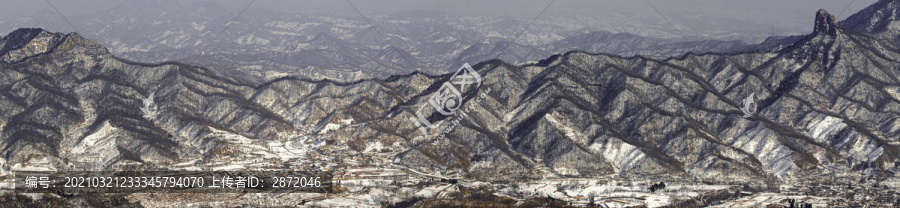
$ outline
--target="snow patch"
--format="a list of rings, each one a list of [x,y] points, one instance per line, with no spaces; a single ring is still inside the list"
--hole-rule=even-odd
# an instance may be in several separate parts
[[[340,124],[328,123],[321,131],[320,130],[318,134],[324,134],[329,132],[330,131],[336,130],[340,128],[341,126]]]
[[[362,152],[371,152],[380,151],[385,148],[382,142],[380,141],[377,141],[367,144],[365,150]]]
[[[198,31],[202,31],[206,26],[204,24],[195,22],[192,22],[191,25],[194,29]]]
[[[88,163],[106,164],[111,161],[119,155],[118,149],[116,147],[116,135],[120,130],[112,126],[109,121],[105,121],[96,132],[87,136],[79,143],[70,149],[69,152],[74,161]]]

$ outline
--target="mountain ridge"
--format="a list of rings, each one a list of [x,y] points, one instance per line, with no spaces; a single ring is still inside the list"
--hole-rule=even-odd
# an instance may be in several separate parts
[[[412,15],[378,14],[372,18],[384,18],[386,36],[382,36],[370,28],[366,22],[355,16],[284,15],[250,9],[225,31],[223,19],[232,19],[237,14],[214,4],[184,4],[167,1],[126,1],[110,10],[93,14],[75,15],[69,18],[76,27],[88,33],[82,35],[98,40],[117,56],[140,62],[177,61],[194,65],[202,65],[222,76],[258,84],[283,76],[299,76],[317,79],[325,78],[349,81],[367,78],[383,78],[395,74],[404,74],[416,70],[434,74],[449,73],[458,65],[498,58],[514,64],[524,64],[559,53],[577,49],[626,55],[642,54],[651,57],[660,58],[681,54],[687,51],[731,51],[753,44],[716,40],[682,42],[668,39],[599,34],[607,28],[578,28],[538,22],[512,44],[510,35],[517,33],[520,25],[528,24],[526,19],[483,16],[445,16],[442,23]],[[70,29],[57,15],[42,15],[37,17],[0,23],[11,31],[16,28],[43,24],[58,31]],[[598,17],[580,16],[575,19],[556,17],[550,19],[569,25],[593,20],[605,24],[620,24]],[[334,37],[333,41],[311,41],[328,33]],[[758,46],[749,50],[766,49]],[[660,31],[666,28],[657,28],[650,31]]]
[[[547,58],[536,63],[515,66],[494,58],[471,66],[484,79],[480,88],[461,91],[459,102],[466,107],[465,116],[434,113],[422,116],[433,122],[447,121],[423,135],[409,119],[453,78],[452,74],[431,75],[413,72],[384,79],[368,79],[349,82],[282,77],[257,86],[222,78],[203,68],[182,64],[136,65],[123,62],[103,50],[75,46],[76,52],[53,50],[28,57],[42,62],[0,63],[8,71],[0,104],[12,106],[0,113],[3,142],[6,161],[16,164],[35,160],[29,154],[47,154],[62,161],[79,160],[81,155],[66,153],[67,149],[105,128],[125,129],[125,133],[102,137],[116,141],[118,156],[103,155],[105,168],[125,160],[158,167],[188,158],[200,158],[203,163],[213,163],[240,145],[222,141],[219,130],[256,141],[333,140],[337,149],[344,145],[352,151],[363,152],[376,141],[388,145],[392,163],[420,170],[482,180],[502,180],[510,178],[593,177],[613,174],[624,177],[667,177],[726,183],[746,183],[773,188],[772,180],[797,181],[805,174],[834,172],[859,173],[878,180],[897,177],[900,130],[900,84],[896,73],[900,52],[872,37],[839,28],[826,11],[816,12],[815,32],[779,50],[725,54],[689,54],[663,59],[572,51]],[[155,91],[161,112],[156,120],[147,120],[138,115],[141,98]],[[758,113],[745,120],[738,101],[755,92],[759,102]],[[43,124],[54,114],[66,119]],[[434,140],[437,131],[448,133],[444,140]]]

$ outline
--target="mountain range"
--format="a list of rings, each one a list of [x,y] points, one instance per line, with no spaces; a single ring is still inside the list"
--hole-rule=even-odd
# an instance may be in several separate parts
[[[900,60],[894,18],[900,8],[896,0],[882,0],[839,23],[825,10],[816,11],[813,34],[777,40],[792,42],[757,50],[735,44],[717,46],[739,48],[741,52],[690,53],[668,58],[659,58],[573,51],[550,56],[536,63],[516,65],[495,58],[438,75],[415,71],[386,77],[341,81],[286,76],[256,84],[202,67],[176,62],[149,64],[130,61],[113,55],[105,47],[76,33],[62,34],[39,29],[18,29],[0,39],[0,139],[5,171],[29,166],[55,169],[159,167],[196,159],[204,164],[236,153],[219,135],[228,134],[256,141],[327,141],[363,153],[376,144],[392,155],[393,165],[475,180],[506,180],[551,177],[592,177],[606,175],[641,178],[665,177],[733,184],[756,184],[800,180],[810,175],[853,174],[875,180],[896,180],[900,165],[900,71]],[[629,35],[595,33],[562,40],[596,42],[595,48],[610,48],[607,36],[626,41]],[[741,101],[755,94],[757,112],[744,119]],[[158,114],[146,119],[140,109],[153,93]],[[503,44],[481,44],[466,49],[484,53]],[[443,108],[460,107],[448,113],[420,109]],[[338,41],[325,34],[312,41]],[[341,49],[334,54],[365,57],[372,54],[345,54]],[[657,44],[693,45],[689,43],[651,43],[647,48]],[[437,126],[419,128],[425,120]],[[511,55],[527,50],[511,49]]]
[[[555,54],[576,50],[614,54],[625,56],[641,55],[656,58],[670,57],[689,52],[734,52],[759,50],[788,42],[769,41],[761,46],[724,34],[707,37],[667,38],[670,28],[638,27],[634,25],[656,24],[657,14],[641,14],[635,18],[612,19],[606,14],[543,17],[541,21],[512,17],[484,16],[464,16],[434,11],[405,11],[369,14],[365,17],[321,14],[283,14],[251,9],[243,13],[233,12],[215,3],[197,2],[186,4],[176,1],[124,1],[106,11],[73,16],[65,20],[52,11],[41,12],[30,17],[0,22],[0,31],[37,26],[59,30],[70,30],[69,21],[79,30],[83,30],[81,35],[95,40],[107,47],[117,57],[144,63],[157,63],[172,61],[202,66],[223,77],[237,77],[257,85],[283,76],[297,76],[316,80],[327,79],[348,82],[364,79],[381,78],[418,71],[434,75],[448,73],[464,63],[475,63],[492,59],[499,59],[515,64],[531,63]],[[752,30],[761,27],[758,23],[720,18],[709,18],[719,25],[741,25],[733,30]],[[623,24],[642,29],[621,30],[617,28]],[[368,20],[378,23],[371,26]]]

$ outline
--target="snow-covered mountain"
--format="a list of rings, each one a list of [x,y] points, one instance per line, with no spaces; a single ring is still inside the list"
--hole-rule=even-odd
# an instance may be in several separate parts
[[[70,152],[81,143],[118,134],[117,157],[104,167],[126,160],[159,165],[185,157],[214,154],[216,145],[207,141],[214,128],[251,138],[277,140],[286,133],[342,142],[351,146],[366,147],[371,138],[392,147],[397,163],[430,171],[457,171],[466,177],[489,178],[513,173],[535,178],[533,168],[546,167],[553,174],[564,176],[585,176],[614,173],[628,176],[686,174],[711,180],[744,181],[774,177],[785,179],[802,172],[836,166],[882,178],[895,175],[900,124],[893,112],[900,109],[896,71],[898,56],[894,46],[837,27],[827,12],[818,12],[816,31],[780,51],[730,54],[691,54],[666,60],[575,52],[553,56],[536,64],[519,67],[495,60],[473,65],[484,81],[482,87],[463,90],[463,104],[473,108],[459,123],[449,122],[456,116],[424,115],[429,120],[452,126],[443,140],[433,131],[426,139],[409,119],[451,76],[430,76],[419,73],[349,83],[283,78],[255,86],[231,81],[202,68],[175,63],[141,64],[115,58],[98,44],[74,34],[52,33],[38,29],[19,29],[3,39],[4,94],[3,129],[4,152],[9,163],[28,162],[31,154],[44,154],[63,161],[77,159]],[[155,91],[159,111],[156,119],[146,120],[138,110],[146,96]],[[741,117],[739,102],[752,92],[757,96],[759,113],[747,120]],[[351,124],[336,121],[349,118]]]
[[[11,170],[85,170],[180,169],[216,170],[242,168],[265,160],[309,168],[333,170],[363,164],[394,168],[412,174],[502,183],[550,178],[614,176],[631,180],[657,179],[747,186],[759,191],[777,189],[781,183],[835,183],[835,177],[847,177],[897,189],[900,155],[900,49],[894,42],[895,29],[860,30],[858,25],[894,25],[893,20],[879,24],[858,20],[874,11],[895,11],[897,0],[883,0],[840,24],[825,10],[815,12],[814,32],[803,36],[769,39],[764,50],[731,42],[706,49],[744,51],[693,53],[665,59],[574,51],[553,55],[532,64],[516,65],[495,58],[435,76],[417,71],[382,78],[364,79],[348,82],[288,76],[256,83],[198,66],[176,62],[148,64],[118,58],[101,44],[75,33],[64,34],[38,29],[17,29],[0,39],[0,172],[8,176]],[[326,31],[306,38],[317,52],[295,57],[292,52],[266,52],[257,59],[247,56],[212,53],[195,59],[255,61],[300,58],[306,63],[336,58],[341,65],[366,65],[365,58],[379,54],[385,66],[403,65],[392,49],[360,50],[361,42],[349,42]],[[614,48],[624,44],[646,52],[694,44],[671,42],[651,42],[626,34],[588,33],[560,39],[559,43],[596,42],[591,48]],[[510,46],[505,55],[523,57],[539,53],[537,49],[508,42],[474,44],[459,56],[474,58]],[[373,31],[347,35],[361,39],[380,39]],[[405,51],[403,43],[414,39],[396,37],[394,44]],[[448,35],[439,33],[431,39],[462,36],[448,31]],[[230,50],[225,44],[211,46],[211,51]],[[752,100],[754,110],[746,110],[745,100]],[[153,106],[153,116],[147,116],[143,110]],[[314,54],[327,53],[335,56],[315,58]],[[886,18],[868,18],[877,23]],[[380,154],[382,161],[371,158]]]
[[[370,78],[380,78],[417,71],[430,74],[449,73],[462,63],[475,63],[487,60],[500,59],[516,64],[533,63],[554,54],[577,50],[626,56],[639,55],[658,58],[680,55],[689,52],[733,52],[761,49],[738,40],[724,41],[692,37],[687,40],[680,38],[647,38],[630,33],[671,37],[671,28],[638,27],[645,24],[657,24],[658,14],[642,14],[646,16],[627,22],[611,19],[601,14],[545,17],[531,25],[531,19],[487,16],[465,16],[429,11],[403,11],[384,14],[373,14],[368,17],[373,23],[374,27],[358,16],[277,14],[258,9],[250,9],[231,22],[238,14],[208,1],[185,4],[175,1],[125,1],[107,11],[75,16],[69,18],[78,29],[83,30],[81,34],[104,45],[116,56],[130,60],[149,63],[173,61],[205,66],[220,75],[238,77],[257,83],[285,76],[348,81]],[[0,31],[12,31],[18,28],[39,27],[54,30],[71,30],[70,26],[55,13],[48,11],[34,17],[0,23]],[[622,32],[622,24],[646,30]]]

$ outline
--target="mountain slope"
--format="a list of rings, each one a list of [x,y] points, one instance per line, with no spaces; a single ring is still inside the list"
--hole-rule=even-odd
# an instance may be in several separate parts
[[[175,63],[149,65],[118,60],[93,42],[79,38],[77,34],[61,35],[33,29],[18,30],[2,40],[3,102],[1,143],[8,164],[41,163],[41,154],[58,161],[77,160],[76,149],[83,140],[103,144],[114,139],[119,156],[100,155],[104,158],[118,158],[97,165],[105,167],[131,160],[150,166],[197,158],[208,164],[231,153],[236,145],[222,142],[223,132],[253,141],[334,141],[333,146],[352,152],[368,152],[376,146],[393,156],[391,163],[425,172],[487,180],[551,177],[591,177],[610,174],[637,178],[664,177],[717,182],[769,185],[776,179],[790,181],[808,179],[810,174],[853,173],[876,179],[894,178],[899,170],[898,149],[900,134],[900,51],[878,39],[838,27],[830,13],[816,12],[815,32],[777,51],[727,54],[690,54],[666,60],[575,52],[552,56],[533,65],[514,66],[495,59],[473,65],[467,76],[411,74],[350,82],[322,81],[286,77],[255,85],[224,79],[204,69]],[[161,115],[148,121],[139,115],[142,98],[156,91]],[[740,102],[755,93],[758,112],[745,120]],[[449,115],[431,109],[434,97],[442,107],[462,106]],[[437,126],[417,128],[416,122],[427,121]],[[445,84],[457,86],[460,98],[447,88]],[[473,72],[482,79],[473,83]]]
[[[49,159],[59,167],[76,160],[84,160],[70,153],[87,138],[101,134],[114,140],[114,151],[100,152],[98,157],[109,158],[111,153],[115,160],[102,163],[95,161],[87,162],[104,166],[130,161],[164,164],[186,155],[197,154],[203,147],[194,145],[201,142],[208,126],[249,133],[261,136],[271,136],[282,129],[287,129],[289,125],[270,111],[247,101],[245,96],[254,91],[252,87],[221,79],[202,69],[175,63],[155,65],[141,64],[120,60],[112,56],[101,46],[74,33],[66,35],[35,29],[20,29],[5,38],[7,43],[2,52],[2,68],[4,73],[2,102],[8,104],[2,114],[3,152],[10,164],[35,159]],[[144,119],[138,109],[144,97],[155,92],[162,113],[154,119]],[[33,37],[23,39],[17,37]]]
[[[879,0],[879,1],[848,17],[838,24],[843,27],[856,32],[869,34],[879,38],[887,40],[895,45],[900,44],[900,22],[896,21],[900,18],[900,1],[892,0]]]

